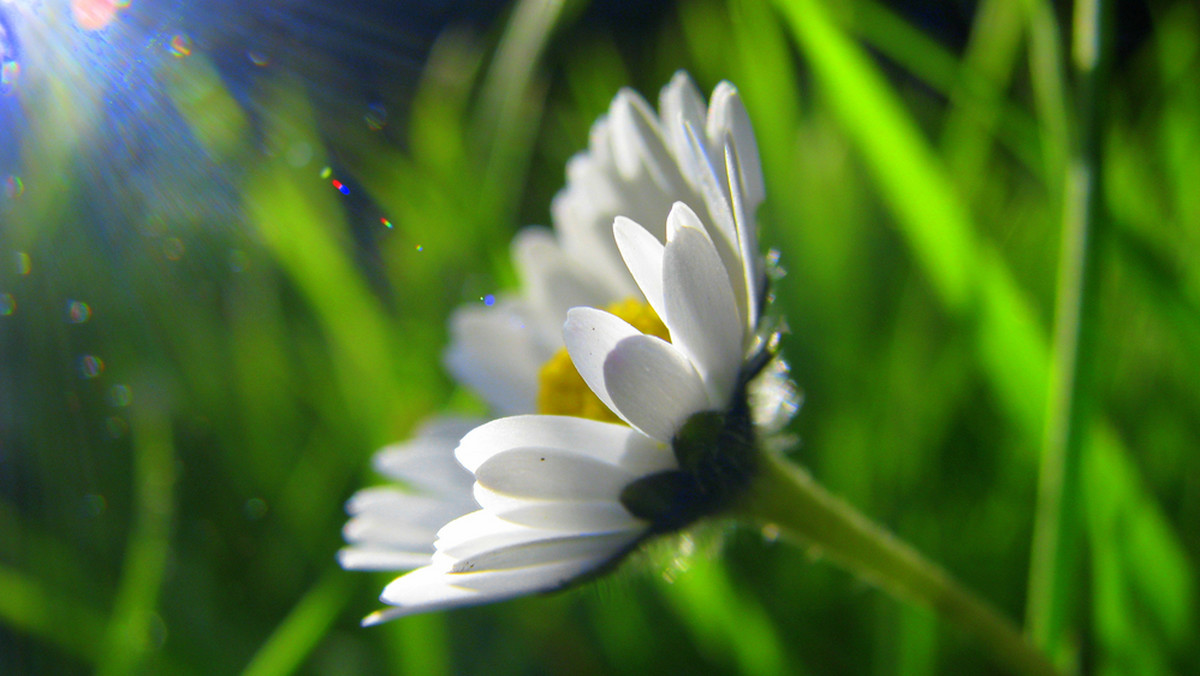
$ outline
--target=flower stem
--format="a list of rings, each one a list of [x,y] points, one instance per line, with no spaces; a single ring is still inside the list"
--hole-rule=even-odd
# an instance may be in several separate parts
[[[1014,624],[989,605],[971,593],[939,567],[821,487],[805,470],[772,454],[765,454],[756,482],[740,507],[739,514],[760,525],[776,528],[782,536],[815,546],[833,560],[898,597],[926,607],[938,613],[948,623],[974,634],[998,661],[1020,674],[1052,676],[1058,673],[1047,657],[1026,640]]]

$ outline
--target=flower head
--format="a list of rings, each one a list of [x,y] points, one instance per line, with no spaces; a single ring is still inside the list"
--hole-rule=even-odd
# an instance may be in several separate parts
[[[380,598],[393,607],[367,618],[370,623],[410,613],[489,602],[559,588],[611,566],[650,535],[684,527],[700,517],[727,507],[751,479],[758,450],[753,413],[749,406],[751,383],[773,356],[761,331],[766,277],[755,239],[753,214],[764,193],[752,129],[734,87],[722,82],[707,109],[687,75],[680,74],[663,90],[660,118],[634,93],[623,90],[593,130],[590,151],[571,160],[568,184],[553,205],[557,238],[543,231],[520,236],[515,251],[525,284],[524,297],[456,315],[449,367],[505,412],[526,413],[485,423],[462,436],[453,454],[474,480],[471,490],[476,508],[439,528],[428,564],[392,581]],[[787,371],[776,367],[771,378],[776,392]]]

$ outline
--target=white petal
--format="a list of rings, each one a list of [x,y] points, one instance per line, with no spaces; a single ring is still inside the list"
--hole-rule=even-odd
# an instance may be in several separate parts
[[[720,249],[728,249],[730,253],[736,252],[736,229],[730,205],[730,198],[724,168],[718,173],[703,142],[696,132],[689,124],[686,128],[690,151],[689,161],[693,163],[699,180],[698,186],[712,223],[708,223],[704,226]]]
[[[374,624],[412,613],[447,609],[500,601],[534,593],[557,590],[584,574],[604,564],[606,560],[584,557],[535,566],[475,573],[451,573],[432,567],[418,569],[396,579],[383,590],[381,601],[398,607],[379,612],[365,619],[363,624]]]
[[[618,499],[622,489],[637,477],[613,465],[587,456],[552,448],[519,448],[499,453],[491,457],[476,469],[475,474],[478,484],[495,492],[521,497],[548,499],[571,499],[575,500]]]
[[[489,513],[511,523],[536,528],[584,533],[589,532],[643,528],[646,524],[632,516],[619,502],[612,500],[583,501],[547,500],[522,498],[496,493],[476,484],[474,492],[475,499]]]
[[[409,570],[423,566],[429,565],[432,552],[432,547],[426,552],[405,551],[383,547],[363,546],[353,546],[339,550],[337,557],[340,566],[347,570],[384,571],[399,570]]]
[[[687,134],[685,124],[695,129],[702,129],[706,123],[706,105],[699,91],[687,73],[681,70],[674,75],[671,81],[660,93],[660,108],[662,127],[670,149],[676,158],[687,158],[689,154]],[[695,164],[687,161],[678,163],[686,179],[694,186],[699,186],[698,179],[694,171]]]
[[[353,517],[343,526],[343,537],[350,545],[378,546],[397,549],[424,551],[432,554],[435,535],[438,528],[461,515],[461,511],[447,514],[436,521],[421,522],[384,519],[368,515]]]
[[[663,264],[665,302],[668,309],[664,319],[671,332],[673,343],[690,357],[705,383],[712,407],[727,406],[742,361],[744,329],[727,272],[709,238],[700,230],[690,227],[678,227],[669,233],[670,240],[665,248]]]
[[[408,441],[387,446],[379,451],[373,458],[373,467],[380,473],[427,493],[441,495],[468,490],[474,478],[454,459],[454,450],[460,438],[484,420],[478,419],[439,417],[427,422],[415,431],[413,438]]]
[[[529,306],[542,327],[540,333],[553,336],[552,345],[558,348],[562,321],[568,309],[578,306],[602,306],[611,300],[609,290],[603,282],[591,273],[587,265],[568,257],[550,231],[540,227],[527,227],[517,234],[513,242],[513,257],[521,276],[522,284],[529,298]]]
[[[651,307],[661,317],[664,311],[662,281],[662,266],[663,244],[640,224],[622,216],[618,216],[613,223],[613,235],[625,264]]]
[[[473,472],[491,457],[510,450],[524,448],[553,448],[592,458],[621,467],[628,463],[636,464],[639,460],[628,460],[626,456],[638,456],[653,452],[643,437],[624,425],[568,416],[526,415],[498,419],[482,425],[463,437],[456,451],[456,455],[461,463]]]
[[[450,323],[451,342],[444,359],[447,368],[457,380],[476,391],[499,413],[514,414],[532,411],[536,409],[537,374],[540,367],[554,352],[544,344],[547,339],[557,342],[557,336],[541,337],[519,302],[502,298],[492,307],[467,306],[459,309],[452,315]]]
[[[547,539],[563,536],[563,531],[527,526],[504,520],[485,508],[465,515],[448,523],[439,531],[434,546],[437,551],[455,560],[490,550],[541,539]]]
[[[520,525],[501,519],[485,510],[480,510],[449,523],[440,533],[436,546],[440,560],[457,569],[459,561],[477,558],[490,552],[502,551],[531,546],[543,542],[555,542],[583,538],[606,537],[614,534],[631,540],[646,529],[644,522],[637,522],[627,527],[585,530],[581,529],[567,530],[549,529]]]
[[[732,148],[731,141],[727,140],[724,149],[727,164],[729,168],[728,175],[737,235],[737,250],[741,264],[740,269],[732,269],[728,270],[734,290],[738,297],[738,308],[748,338],[757,325],[758,317],[759,285],[762,278],[758,268],[757,241],[752,214],[747,214],[742,185],[740,179],[739,162]]]
[[[622,177],[631,180],[646,176],[663,191],[669,193],[679,190],[681,181],[674,159],[667,150],[657,120],[642,97],[626,87],[618,93],[610,109],[612,123],[614,158]]]
[[[675,433],[686,419],[695,413],[708,408],[708,400],[703,383],[689,359],[670,344],[656,337],[639,334],[620,341],[606,357],[604,367],[604,381],[618,414],[647,435],[665,443],[670,443]]]
[[[708,116],[707,131],[709,138],[719,143],[727,131],[732,135],[740,169],[740,179],[747,196],[747,210],[752,217],[756,208],[765,199],[765,189],[759,152],[753,128],[747,112],[735,87],[727,81],[721,81],[714,90]]]
[[[494,549],[461,559],[455,563],[452,569],[455,574],[489,570],[507,569],[544,564],[582,558],[591,558],[601,561],[611,560],[639,538],[640,532],[627,532],[566,536],[538,540]]]
[[[360,490],[347,501],[346,508],[350,515],[373,514],[385,517],[407,517],[414,522],[426,519],[426,515],[437,515],[467,500],[465,492],[448,497],[422,495],[405,492],[389,486],[379,486]]]
[[[569,311],[563,329],[563,337],[574,366],[593,393],[612,410],[620,415],[613,403],[604,379],[604,361],[610,352],[621,340],[643,334],[630,324],[611,314],[594,308],[580,307]]]

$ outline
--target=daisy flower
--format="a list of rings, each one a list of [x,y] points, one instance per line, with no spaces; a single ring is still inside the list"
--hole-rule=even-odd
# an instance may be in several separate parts
[[[341,561],[347,568],[398,569],[421,566],[387,586],[381,599],[394,607],[366,618],[369,624],[409,613],[488,602],[560,587],[615,562],[649,535],[679,528],[727,503],[749,480],[756,451],[747,385],[770,359],[759,328],[766,279],[754,236],[752,212],[763,196],[754,135],[734,87],[722,82],[707,108],[688,76],[679,73],[661,93],[661,120],[637,94],[624,89],[593,129],[589,151],[571,159],[569,181],[554,203],[555,232],[527,228],[514,242],[514,257],[523,282],[521,296],[503,298],[492,307],[463,309],[454,315],[447,367],[502,414],[524,414],[488,422],[462,437],[468,423],[433,425],[411,442],[382,450],[375,462],[380,472],[419,490],[415,495],[392,487],[368,489],[352,498]],[[795,396],[777,359],[769,377],[759,378],[759,422],[775,429],[795,408]],[[425,482],[423,468],[454,481]],[[647,228],[620,212],[646,219]]]

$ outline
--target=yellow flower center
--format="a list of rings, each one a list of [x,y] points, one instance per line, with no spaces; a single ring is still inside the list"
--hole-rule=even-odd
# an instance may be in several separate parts
[[[538,412],[542,414],[574,416],[609,422],[620,422],[619,418],[593,393],[576,369],[567,351],[564,347],[554,354],[539,370]],[[610,305],[605,310],[624,320],[643,333],[669,341],[669,331],[651,307],[642,301],[630,298]]]

